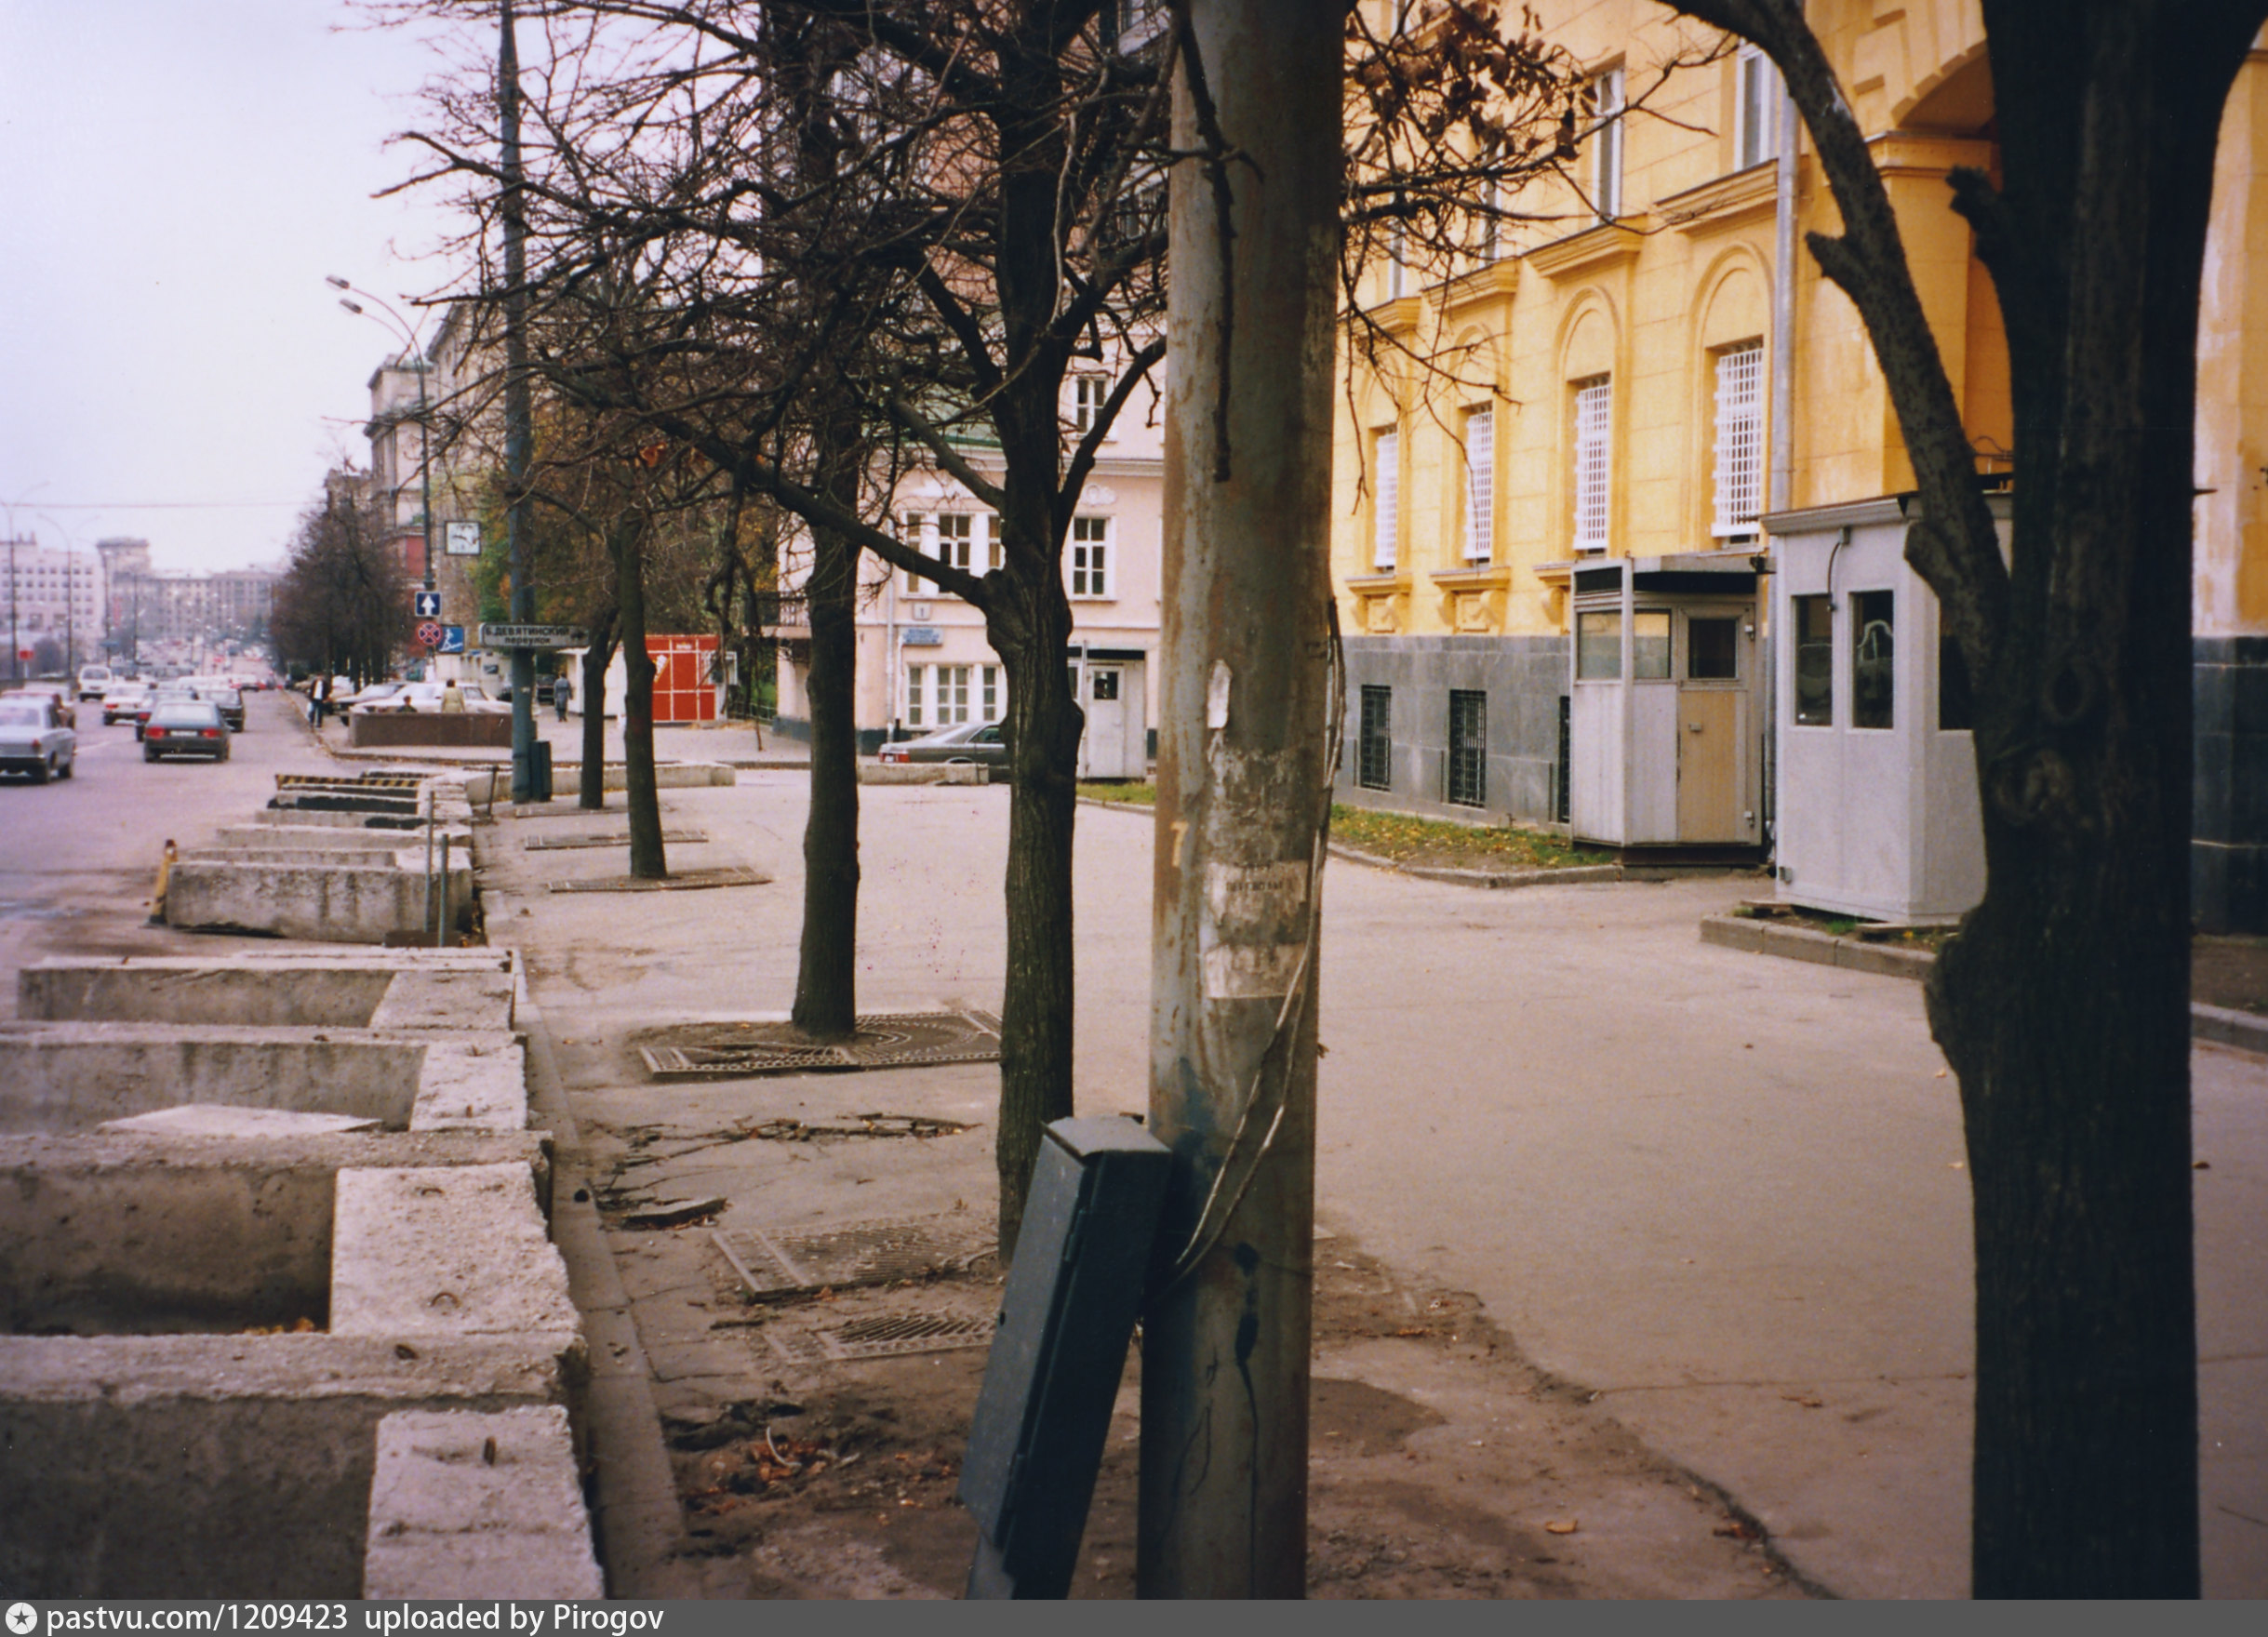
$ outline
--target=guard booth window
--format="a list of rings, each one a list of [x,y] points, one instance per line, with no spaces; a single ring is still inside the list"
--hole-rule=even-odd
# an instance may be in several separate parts
[[[1792,623],[1795,641],[1794,720],[1797,725],[1833,725],[1833,616],[1831,599],[1825,595],[1804,595],[1792,598]]]
[[[1633,672],[1634,680],[1667,680],[1672,674],[1672,616],[1667,610],[1640,610],[1633,615]]]
[[[1713,618],[1690,617],[1688,621],[1688,680],[1736,680],[1738,675],[1737,619],[1733,618]]]
[[[1357,779],[1360,787],[1382,791],[1391,789],[1391,687],[1367,685],[1360,689],[1360,709]]]
[[[1487,695],[1479,690],[1452,690],[1449,695],[1449,735],[1447,799],[1450,804],[1475,806],[1486,805]]]
[[[1584,612],[1578,615],[1577,644],[1577,680],[1620,681],[1621,675],[1621,615],[1616,612]]]
[[[1883,591],[1855,592],[1852,597],[1852,726],[1866,729],[1890,729],[1894,724],[1894,592]]]

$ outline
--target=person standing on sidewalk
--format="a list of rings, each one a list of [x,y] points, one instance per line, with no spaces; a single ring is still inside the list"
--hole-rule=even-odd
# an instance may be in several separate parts
[[[316,678],[311,690],[313,721],[316,732],[320,734],[327,713],[331,696],[332,679],[327,672]]]
[[[557,720],[564,725],[567,720],[573,686],[570,673],[563,670],[554,682],[554,701],[556,708]]]

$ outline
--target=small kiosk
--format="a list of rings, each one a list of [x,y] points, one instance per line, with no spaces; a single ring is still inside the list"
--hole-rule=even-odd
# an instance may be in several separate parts
[[[1756,598],[1761,559],[1744,551],[1581,560],[1571,566],[1572,631],[1569,723],[1568,818],[1574,838],[1626,848],[1646,847],[1719,857],[1751,854],[1761,845],[1763,701]]]
[[[1762,522],[1774,545],[1777,898],[1801,907],[1892,922],[1946,922],[1974,905],[1985,886],[1981,831],[1965,668],[1940,632],[1936,597],[1904,559],[1905,543],[1918,503],[1911,495],[1767,515]],[[2006,495],[1988,496],[2007,549],[2008,506]]]

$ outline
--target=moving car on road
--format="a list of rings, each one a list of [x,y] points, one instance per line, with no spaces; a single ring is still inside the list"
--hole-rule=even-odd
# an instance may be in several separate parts
[[[102,720],[104,725],[113,725],[120,722],[138,722],[138,711],[151,699],[152,690],[144,685],[129,681],[113,681],[103,693]]]
[[[196,689],[198,699],[217,706],[226,725],[233,732],[242,732],[246,725],[246,706],[242,692],[233,686],[209,685]]]
[[[177,685],[159,685],[136,710],[137,739],[144,738],[148,724],[156,711],[171,705],[197,703],[196,696],[191,691]]]
[[[1007,751],[999,723],[964,723],[943,728],[921,738],[882,746],[877,759],[886,764],[935,763],[1007,765]]]
[[[108,688],[117,680],[108,666],[100,664],[88,664],[80,668],[77,674],[77,698],[82,700],[105,697]]]
[[[205,756],[221,762],[230,757],[229,731],[217,706],[210,702],[193,699],[162,704],[153,711],[141,733],[145,761],[154,762],[170,755]]]
[[[24,685],[13,698],[45,697],[53,699],[61,725],[76,729],[76,692],[72,684],[50,681],[35,681]]]
[[[75,731],[62,720],[52,695],[21,693],[0,697],[0,770],[27,774],[34,784],[45,782],[50,778],[71,779],[75,771]]]

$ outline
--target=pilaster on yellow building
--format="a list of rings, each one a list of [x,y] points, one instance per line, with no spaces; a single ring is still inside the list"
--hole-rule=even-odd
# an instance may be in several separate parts
[[[1719,43],[1713,33],[1647,0],[1544,0],[1543,32],[1584,66],[1593,111],[1568,183],[1517,201],[1550,222],[1509,225],[1455,267],[1372,266],[1360,287],[1367,317],[1411,357],[1347,344],[1336,435],[1333,558],[1350,676],[1342,799],[1406,810],[1552,824],[1617,845],[1773,858],[1787,895],[1879,915],[1952,914],[1975,898],[1973,791],[1957,677],[1941,676],[1934,601],[1901,560],[1913,476],[1884,379],[1855,311],[1802,246],[1805,233],[1836,229],[1834,206],[1768,61],[1741,48],[1659,78],[1662,62]],[[2224,125],[2201,356],[2198,518],[2199,915],[2208,925],[2268,921],[2268,792],[2246,813],[2234,772],[2268,741],[2268,282],[2248,277],[2268,237],[2268,77],[2257,60],[2240,80]],[[2001,313],[1966,221],[1950,210],[1949,171],[1996,168],[1990,66],[1975,0],[1817,0],[1808,8],[1873,146],[1987,488],[2017,482]]]

